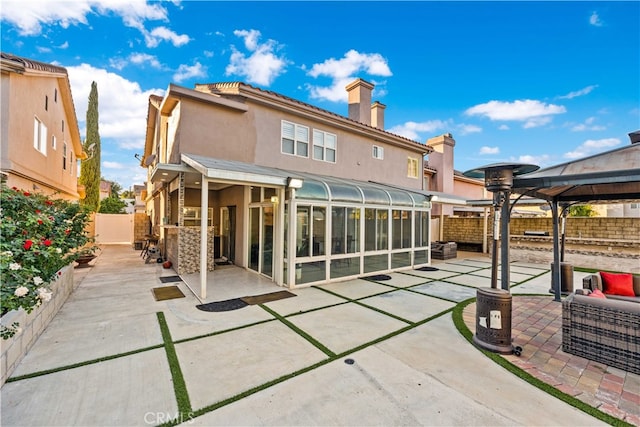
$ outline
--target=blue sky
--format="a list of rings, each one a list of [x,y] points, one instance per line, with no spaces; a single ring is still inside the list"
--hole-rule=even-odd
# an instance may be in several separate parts
[[[241,2],[188,1],[158,2],[106,0],[47,1],[3,0],[0,6],[2,51],[68,68],[81,134],[84,138],[87,100],[92,80],[98,83],[103,176],[127,187],[145,182],[146,174],[133,155],[143,151],[148,95],[162,95],[170,83],[193,88],[195,83],[242,81],[347,116],[346,84],[358,76],[375,84],[373,99],[386,104],[385,129],[424,143],[428,138],[450,132],[456,140],[455,168],[462,171],[498,161],[517,161],[549,166],[628,144],[628,133],[640,129],[640,2],[417,2]]]

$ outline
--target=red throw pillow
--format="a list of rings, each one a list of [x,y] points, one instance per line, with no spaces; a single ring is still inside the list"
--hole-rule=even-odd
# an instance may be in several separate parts
[[[632,274],[619,274],[600,272],[603,284],[603,290],[605,294],[635,297],[633,286],[633,279]]]
[[[588,295],[589,297],[606,299],[606,297],[604,293],[598,289],[596,289],[593,291]]]

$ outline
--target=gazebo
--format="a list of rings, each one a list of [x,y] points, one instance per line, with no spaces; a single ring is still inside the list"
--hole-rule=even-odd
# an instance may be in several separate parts
[[[640,201],[640,131],[629,133],[631,144],[620,148],[554,166],[519,176],[514,177],[512,192],[545,200],[550,204],[553,217],[553,247],[555,267],[552,278],[552,285],[556,301],[561,301],[560,276],[560,247],[559,218],[567,208],[572,204],[594,202],[623,202]]]

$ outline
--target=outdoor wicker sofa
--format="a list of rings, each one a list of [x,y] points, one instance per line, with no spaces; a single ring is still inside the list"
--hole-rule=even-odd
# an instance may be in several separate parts
[[[640,302],[626,301],[610,298],[596,298],[588,296],[591,291],[587,289],[575,291],[562,301],[562,347],[563,351],[627,371],[640,374]]]

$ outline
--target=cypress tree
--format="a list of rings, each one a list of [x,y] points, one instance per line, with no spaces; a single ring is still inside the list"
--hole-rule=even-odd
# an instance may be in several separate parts
[[[86,138],[83,145],[84,151],[91,157],[82,162],[80,181],[85,187],[86,195],[85,199],[81,200],[81,204],[87,207],[90,211],[95,212],[99,211],[100,197],[100,181],[101,177],[100,164],[100,154],[101,150],[100,143],[100,138],[98,126],[99,119],[98,108],[98,98],[97,83],[93,80],[88,100],[88,106],[86,116]]]

